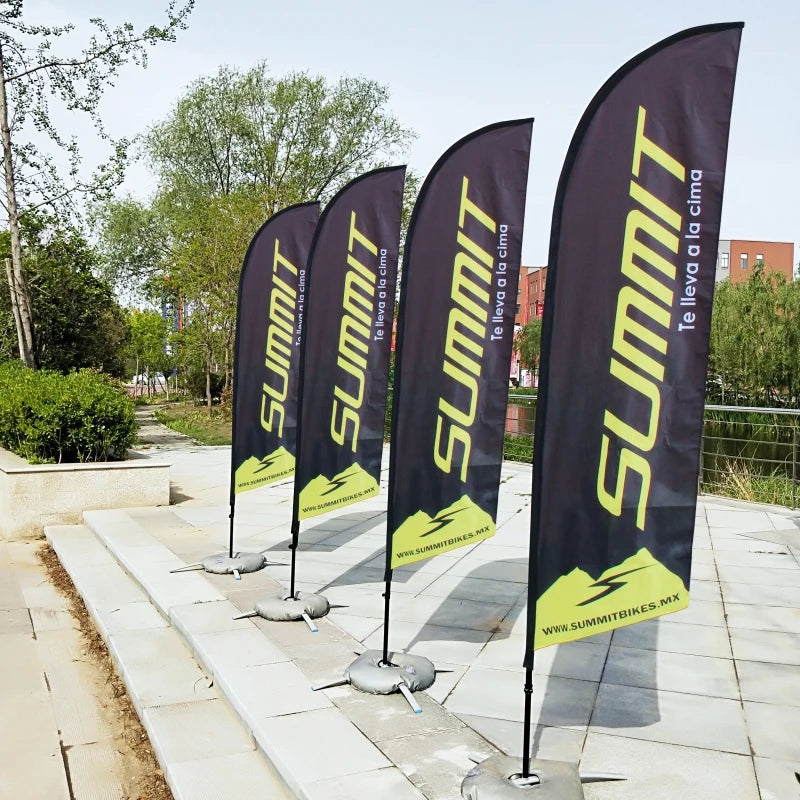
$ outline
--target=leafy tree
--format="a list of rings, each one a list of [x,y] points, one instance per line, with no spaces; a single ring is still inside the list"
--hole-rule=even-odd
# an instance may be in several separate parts
[[[125,198],[97,205],[92,208],[92,227],[98,231],[98,247],[101,257],[99,272],[103,278],[113,285],[120,296],[127,300],[157,300],[164,293],[163,272],[166,268],[171,254],[171,237],[168,225],[168,213],[156,204],[148,205],[132,198]]]
[[[55,228],[50,220],[27,215],[22,230],[22,248],[24,269],[30,280],[30,297],[34,320],[35,360],[41,367],[67,373],[75,368],[94,367],[118,376],[123,373],[122,348],[125,338],[125,327],[122,312],[115,299],[111,287],[93,274],[98,258],[83,237],[76,230]],[[15,349],[13,335],[13,313],[8,295],[0,295],[0,355],[12,359]],[[0,248],[6,254],[10,247],[9,234],[5,233]]]
[[[148,396],[152,395],[154,384],[154,373],[160,372],[168,376],[174,361],[168,351],[170,332],[169,324],[158,311],[134,309],[127,315],[127,343],[126,352],[135,362],[135,375],[148,374],[147,389]],[[145,385],[137,383],[134,388],[134,393],[144,393]]]
[[[23,0],[6,0],[0,10],[0,133],[6,189],[6,207],[10,240],[10,263],[6,264],[10,301],[17,334],[20,359],[28,366],[35,366],[36,346],[31,292],[23,267],[19,217],[45,205],[60,213],[73,212],[75,198],[81,196],[108,197],[122,180],[129,142],[125,139],[112,141],[104,128],[99,106],[105,88],[111,86],[122,65],[129,61],[145,67],[148,47],[162,41],[173,41],[177,30],[184,28],[194,0],[176,9],[176,0],[169,2],[165,27],[151,26],[137,33],[129,22],[113,28],[100,19],[90,20],[95,29],[87,46],[77,55],[59,55],[53,51],[61,36],[73,32],[74,25],[54,27],[28,24],[23,21]],[[88,115],[100,137],[109,141],[112,157],[87,180],[80,176],[81,154],[76,140],[65,136],[51,117],[49,105],[52,97],[58,99],[67,111],[80,111]],[[69,165],[65,179],[53,154],[41,151],[28,136],[31,126],[66,156]]]
[[[529,369],[533,369],[538,368],[541,354],[541,335],[542,321],[540,317],[535,317],[518,331],[514,339],[513,348],[518,355],[522,366]]]
[[[800,282],[787,282],[782,274],[766,271],[757,263],[748,283],[733,284],[726,280],[716,287],[710,341],[708,398],[730,404],[779,405],[796,402],[800,391]]]
[[[296,72],[281,78],[270,77],[264,62],[244,73],[224,66],[214,75],[194,82],[168,119],[153,128],[146,138],[145,152],[164,189],[172,193],[174,201],[183,202],[187,198],[227,195],[240,190],[261,197],[265,217],[295,202],[327,199],[343,184],[360,174],[391,159],[407,147],[414,135],[385,110],[389,95],[386,87],[363,78],[344,78],[329,86],[324,78]]]
[[[180,336],[182,360],[205,371],[207,405],[211,406],[212,372],[222,371],[226,386],[230,379],[239,271],[249,242],[266,217],[294,202],[328,198],[352,178],[395,157],[413,136],[386,111],[387,89],[369,80],[345,78],[330,86],[323,78],[299,74],[274,79],[262,63],[245,73],[223,67],[215,75],[195,81],[167,119],[154,127],[145,138],[144,152],[159,180],[159,189],[148,205],[129,200],[104,205],[98,212],[106,269],[118,286],[138,283],[154,299],[169,291],[187,311],[188,324]],[[410,208],[417,178],[409,176],[405,206]]]

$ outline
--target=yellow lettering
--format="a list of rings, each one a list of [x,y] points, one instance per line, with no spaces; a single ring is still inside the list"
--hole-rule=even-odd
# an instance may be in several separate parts
[[[434,446],[434,462],[441,471],[447,474],[451,473],[454,451],[456,442],[460,442],[462,449],[462,456],[460,466],[460,480],[466,483],[468,466],[471,448],[471,438],[468,432],[451,423],[440,414],[437,418],[437,425]],[[444,456],[441,452],[441,444],[443,423],[448,423],[447,450]]]
[[[650,401],[650,412],[647,433],[641,433],[609,411],[605,410],[604,423],[607,428],[618,435],[629,444],[645,452],[651,450],[655,442],[658,428],[658,420],[660,409],[660,395],[658,387],[651,381],[639,375],[612,357],[610,369],[610,374],[631,388],[636,390]]]
[[[345,405],[341,405],[341,419],[337,428],[337,411],[340,407],[338,399],[334,398],[333,403],[331,422],[331,435],[333,440],[340,445],[344,446],[346,438],[348,423],[352,426],[352,430],[350,438],[352,451],[356,453],[359,427],[360,421],[358,413],[354,410]],[[335,393],[338,397],[339,390],[337,386]]]
[[[298,272],[297,268],[279,252],[279,240],[276,238],[274,249],[273,269],[273,273],[277,273],[279,264],[296,276]]]
[[[451,293],[451,298],[474,317],[485,323],[488,319],[489,292],[467,277],[465,270],[469,270],[487,285],[491,286],[491,272],[461,250],[455,257]],[[470,293],[479,300],[483,307],[467,296],[466,291]]]
[[[462,182],[462,186],[461,199],[459,211],[459,226],[462,230],[465,225],[465,216],[468,213],[489,230],[493,233],[496,233],[496,224],[494,220],[467,197],[469,184],[468,178],[464,176]]]
[[[639,177],[642,155],[646,155],[663,168],[681,181],[685,181],[685,167],[645,135],[644,130],[647,110],[639,105],[634,146],[632,170],[634,176]]]
[[[627,216],[624,236],[621,272],[666,305],[672,307],[673,292],[633,262],[634,255],[657,269],[674,282],[676,275],[676,267],[636,238],[637,232],[642,231],[652,236],[674,252],[678,253],[678,238],[638,209],[633,209]]]
[[[671,316],[668,310],[662,308],[644,296],[631,286],[624,286],[619,292],[613,337],[613,350],[659,381],[664,381],[664,366],[629,343],[625,338],[626,332],[645,343],[661,354],[667,354],[667,340],[633,319],[629,315],[629,309],[633,307],[666,329],[669,328]]]
[[[641,479],[637,509],[636,524],[639,529],[644,530],[645,526],[646,507],[651,481],[651,472],[649,463],[641,456],[626,448],[621,449],[614,494],[610,494],[605,488],[605,477],[607,469],[609,442],[609,437],[603,433],[601,444],[600,462],[598,471],[596,488],[598,500],[603,507],[612,514],[617,517],[621,516],[624,491],[628,470],[637,473]]]
[[[270,433],[273,429],[273,419],[277,414],[278,418],[278,436],[282,436],[284,420],[284,410],[282,406],[274,401],[270,401],[269,417],[265,419],[265,407],[267,400],[266,396],[262,394],[261,414],[260,418],[261,426]],[[274,391],[264,383],[264,392],[270,394]]]
[[[682,222],[681,215],[675,211],[648,191],[634,181],[631,181],[629,193],[631,197],[660,218],[677,231],[680,231]]]
[[[461,425],[468,428],[474,422],[477,403],[478,389],[477,380],[446,359],[443,363],[443,372],[461,383],[469,391],[469,401],[468,410],[464,412],[442,398],[439,398],[439,409]]]
[[[445,357],[455,361],[478,377],[481,371],[480,359],[482,358],[484,350],[483,346],[469,338],[463,333],[458,333],[456,329],[457,324],[470,331],[481,341],[485,335],[485,327],[459,308],[453,307],[448,316],[448,323],[445,342]],[[467,352],[468,351],[475,355],[475,359],[471,358]],[[462,348],[461,353],[455,346]]]
[[[374,255],[378,255],[378,250],[377,246],[356,228],[356,212],[352,210],[351,215],[350,229],[348,245],[348,249],[351,254],[353,251],[353,245],[354,241],[357,241]]]

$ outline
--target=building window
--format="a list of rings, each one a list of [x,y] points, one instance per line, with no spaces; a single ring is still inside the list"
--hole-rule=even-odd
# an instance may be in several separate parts
[[[724,252],[720,254],[720,270],[729,270],[729,253]]]
[[[748,257],[747,253],[742,253],[740,256],[740,266],[742,270],[748,270]]]
[[[516,309],[515,313],[517,316],[520,312],[520,304],[516,304]]]
[[[756,255],[756,262],[763,262],[764,258],[763,254],[761,253],[757,254]]]

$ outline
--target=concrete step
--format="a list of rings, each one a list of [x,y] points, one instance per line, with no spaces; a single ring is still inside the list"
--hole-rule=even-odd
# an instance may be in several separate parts
[[[47,526],[46,536],[72,580],[126,684],[128,692],[148,734],[161,768],[176,800],[192,800],[203,797],[237,800],[243,796],[268,799],[292,797],[248,731],[231,709],[208,674],[199,665],[175,629],[87,526]],[[89,773],[97,767],[90,759],[83,769]]]
[[[277,624],[257,617],[233,621],[234,615],[251,610],[257,600],[280,591],[282,586],[269,575],[270,567],[241,577],[195,572],[170,574],[170,570],[214,553],[205,549],[213,540],[170,508],[84,512],[84,520],[175,631],[179,632],[199,663],[240,718],[283,781],[297,797],[322,800],[386,794],[398,800],[436,800],[458,796],[460,783],[471,763],[467,754],[496,752],[487,742],[425,693],[415,695],[424,712],[414,715],[402,695],[368,696],[347,686],[312,692],[311,686],[336,680],[364,647],[327,617],[317,620],[319,631],[313,634],[303,622]]]

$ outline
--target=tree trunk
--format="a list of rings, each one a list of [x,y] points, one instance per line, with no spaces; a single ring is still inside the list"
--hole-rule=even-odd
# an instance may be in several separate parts
[[[36,368],[32,308],[28,285],[23,271],[18,214],[12,158],[11,139],[8,118],[4,56],[0,45],[0,136],[2,142],[8,216],[11,250],[11,270],[7,269],[10,295],[17,333],[20,358],[27,367]]]
[[[212,354],[210,350],[208,350],[206,360],[206,398],[208,415],[210,416],[212,412],[211,380]]]

